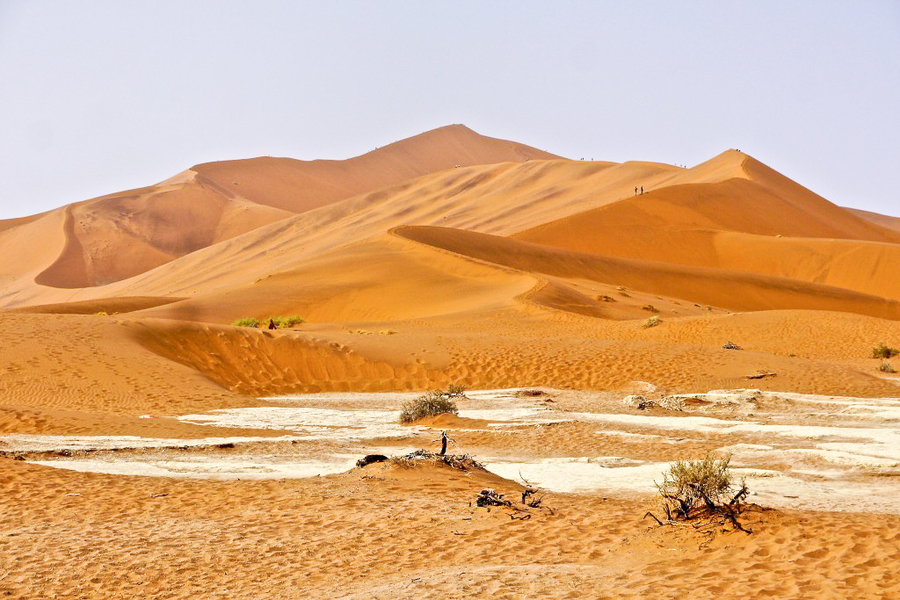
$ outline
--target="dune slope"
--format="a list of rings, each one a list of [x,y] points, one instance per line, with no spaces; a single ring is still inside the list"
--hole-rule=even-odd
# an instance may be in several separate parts
[[[197,165],[192,169],[225,189],[230,189],[257,203],[299,213],[346,198],[430,173],[456,167],[505,162],[523,162],[536,159],[554,159],[560,157],[514,142],[483,136],[462,125],[451,125],[426,132],[388,145],[351,159],[303,161],[286,158],[261,157],[252,159],[214,162]]]
[[[438,170],[484,163],[516,162],[558,157],[517,143],[482,136],[459,124],[427,132],[346,161],[301,161],[271,157],[200,164],[160,184],[106,196],[64,207],[66,219],[61,230],[46,235],[63,241],[63,251],[34,278],[38,285],[68,289],[101,286],[137,275],[195,251],[287,217],[346,198]],[[0,222],[0,236],[31,223],[40,216]]]
[[[546,246],[478,233],[434,227],[405,227],[395,231],[400,236],[464,255],[517,269],[568,278],[589,279],[611,284],[618,284],[653,293],[666,294],[691,301],[725,307],[734,310],[765,310],[777,308],[798,308],[852,312],[890,319],[900,319],[900,302],[838,288],[786,279],[709,268],[680,266],[664,263],[607,257],[561,250]]]

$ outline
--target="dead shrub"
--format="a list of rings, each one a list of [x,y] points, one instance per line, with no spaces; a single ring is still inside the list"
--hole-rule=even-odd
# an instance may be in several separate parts
[[[680,520],[689,520],[699,517],[721,517],[731,522],[736,528],[750,533],[736,521],[742,509],[741,504],[750,493],[744,480],[740,481],[740,486],[736,488],[730,469],[730,454],[718,459],[708,453],[703,460],[676,461],[663,475],[663,482],[656,484],[659,493],[663,500],[663,508],[669,521]]]

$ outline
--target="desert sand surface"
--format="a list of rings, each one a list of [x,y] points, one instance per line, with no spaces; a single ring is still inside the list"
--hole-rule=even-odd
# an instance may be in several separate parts
[[[628,598],[667,597],[892,598],[900,596],[900,507],[900,357],[875,358],[875,347],[900,348],[900,237],[895,218],[839,207],[742,152],[730,149],[697,166],[573,161],[454,124],[342,161],[304,161],[268,157],[200,164],[159,183],[0,223],[0,594],[13,598],[441,598],[468,597]],[[654,484],[674,460],[701,458],[709,452],[732,456],[732,469],[750,488],[743,532],[727,523],[699,527],[653,520],[663,516]],[[400,408],[425,390],[464,385],[458,412],[401,424]],[[409,458],[356,466],[365,455],[406,456],[418,449],[437,450],[442,430],[450,436],[450,453],[472,457],[455,466]],[[476,506],[484,488],[503,494],[510,506]],[[270,317],[295,315],[304,320],[277,330],[264,327]],[[537,489],[538,507],[521,502],[525,489]],[[233,325],[241,317],[260,320],[259,328]]]

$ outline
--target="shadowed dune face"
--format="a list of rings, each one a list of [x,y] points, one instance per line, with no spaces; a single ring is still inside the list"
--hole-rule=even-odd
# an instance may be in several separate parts
[[[137,297],[103,298],[95,300],[77,301],[62,303],[31,306],[15,309],[8,309],[9,313],[48,314],[70,314],[93,315],[105,313],[110,314],[124,314],[181,301],[184,298],[170,297],[151,297]]]
[[[173,182],[67,206],[64,229],[65,247],[57,260],[35,278],[36,283],[53,287],[76,288],[103,285],[131,277],[199,249],[289,216],[287,212],[247,202],[235,196],[228,197],[197,180],[192,172],[187,172],[183,181]]]

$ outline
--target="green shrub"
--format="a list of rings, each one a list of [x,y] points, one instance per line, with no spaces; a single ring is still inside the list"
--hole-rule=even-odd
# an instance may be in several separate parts
[[[232,324],[232,326],[239,327],[249,327],[254,328],[258,327],[260,323],[259,320],[251,317],[245,317],[235,320]]]
[[[874,348],[872,352],[872,358],[888,359],[900,354],[900,349],[888,347],[883,341],[882,343]]]
[[[293,315],[289,316],[274,316],[270,318],[275,324],[277,328],[289,328],[297,324],[305,322],[305,319],[297,315]]]
[[[403,404],[401,410],[400,419],[401,423],[409,423],[425,417],[443,414],[458,414],[458,410],[453,398],[464,396],[464,388],[450,384],[447,391],[436,390],[427,392],[420,396]]]

